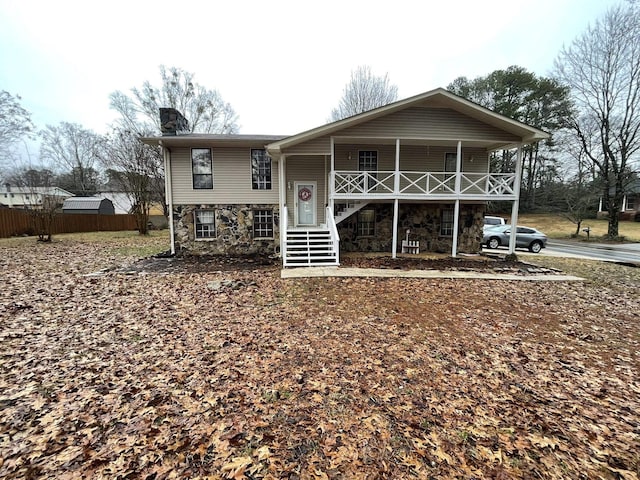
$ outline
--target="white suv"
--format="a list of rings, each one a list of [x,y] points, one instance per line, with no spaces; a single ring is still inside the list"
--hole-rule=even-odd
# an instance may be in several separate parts
[[[506,224],[506,219],[502,217],[494,216],[485,216],[484,219],[483,231],[487,229],[495,226],[504,225]]]

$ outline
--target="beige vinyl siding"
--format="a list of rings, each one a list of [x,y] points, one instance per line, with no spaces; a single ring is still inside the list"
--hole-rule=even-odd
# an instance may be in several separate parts
[[[282,153],[289,154],[300,154],[304,155],[315,154],[325,154],[329,155],[331,150],[331,141],[329,136],[324,136],[322,137],[316,138],[292,147],[288,149],[284,149]]]
[[[191,148],[181,148],[173,147],[171,154],[173,204],[278,204],[278,169],[276,161],[272,161],[272,190],[253,190],[251,179],[250,147],[224,148],[212,148],[213,168],[213,189],[192,189]],[[205,146],[194,145],[194,148],[209,148]]]
[[[318,224],[325,223],[325,210],[327,194],[327,175],[325,175],[325,156],[295,156],[286,158],[286,175],[287,185],[290,183],[291,189],[287,186],[286,201],[288,212],[288,225],[293,227],[295,220],[295,182],[313,181],[317,182],[316,215]],[[327,170],[329,167],[329,161],[327,158]]]
[[[460,113],[452,109],[440,108],[428,108],[414,107],[374,119],[365,123],[340,131],[337,135],[343,137],[368,137],[401,138],[449,139],[454,140],[461,139],[483,141],[520,141],[520,138]]]
[[[445,153],[456,153],[456,147],[410,146],[401,145],[400,152],[400,171],[439,172],[444,172]],[[395,171],[395,160],[396,150],[395,145],[379,145],[371,144],[345,145],[341,144],[335,146],[335,170],[345,170],[358,171],[358,151],[363,150],[374,150],[378,152],[378,171]],[[486,150],[479,148],[466,148],[462,147],[463,171],[468,172],[485,173],[488,169],[488,155]],[[473,162],[469,161],[470,156],[474,157]]]

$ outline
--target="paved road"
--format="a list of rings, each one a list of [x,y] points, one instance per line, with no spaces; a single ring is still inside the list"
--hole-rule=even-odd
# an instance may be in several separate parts
[[[640,243],[626,244],[605,244],[576,242],[560,240],[550,240],[542,253],[550,255],[587,258],[601,260],[628,263],[635,263],[640,264]]]
[[[640,266],[640,243],[622,244],[607,244],[589,243],[555,239],[549,241],[546,248],[538,255],[581,258],[636,264]],[[535,255],[523,249],[516,249],[517,255]],[[500,252],[506,252],[507,247],[499,247]],[[488,253],[497,251],[485,248],[483,251]]]

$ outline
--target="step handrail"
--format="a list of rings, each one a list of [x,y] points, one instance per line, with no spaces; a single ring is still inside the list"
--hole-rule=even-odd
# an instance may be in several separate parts
[[[332,247],[335,254],[336,263],[340,264],[339,255],[339,245],[340,239],[333,213],[332,209],[327,206],[326,209],[326,221],[331,237],[332,243]]]

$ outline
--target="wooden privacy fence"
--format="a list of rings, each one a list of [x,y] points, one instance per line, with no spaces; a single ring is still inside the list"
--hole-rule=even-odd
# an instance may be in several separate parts
[[[71,214],[57,214],[53,221],[52,230],[52,234],[83,232],[137,230],[135,215]],[[9,209],[0,209],[0,238],[6,238],[19,235],[34,235],[34,225],[32,217],[29,212],[23,210]]]

